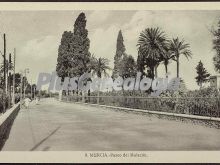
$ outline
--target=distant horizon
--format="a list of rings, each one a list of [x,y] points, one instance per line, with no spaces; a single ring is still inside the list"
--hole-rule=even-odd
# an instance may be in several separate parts
[[[86,13],[88,35],[90,42],[90,53],[98,57],[108,58],[110,61],[110,67],[113,68],[114,57],[116,50],[116,43],[118,32],[121,29],[127,54],[133,56],[136,61],[137,55],[137,42],[140,32],[149,27],[158,27],[165,32],[166,36],[170,39],[177,37],[185,40],[185,42],[190,44],[190,48],[192,52],[192,60],[187,61],[184,57],[180,57],[180,75],[184,80],[188,90],[200,89],[195,80],[196,74],[195,68],[200,60],[203,62],[204,66],[211,75],[220,75],[220,73],[215,72],[212,60],[215,52],[212,48],[212,41],[213,37],[210,31],[213,28],[217,28],[217,24],[220,19],[220,11],[153,11],[68,11],[0,11],[0,34],[6,33],[7,45],[7,55],[10,51],[12,54],[15,46],[17,51],[16,68],[16,72],[26,68],[30,68],[30,74],[26,77],[35,84],[40,72],[52,72],[56,67],[58,53],[58,49],[63,31],[72,31],[75,20],[80,12]],[[176,77],[176,64],[173,60],[168,67],[168,72],[170,72],[172,77]],[[161,64],[158,68],[158,77],[165,77],[164,66]],[[3,51],[3,41],[0,39],[0,50]]]

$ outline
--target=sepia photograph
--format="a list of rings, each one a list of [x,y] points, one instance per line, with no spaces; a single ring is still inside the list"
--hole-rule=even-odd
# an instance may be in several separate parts
[[[85,157],[147,157],[146,153],[140,151],[220,151],[220,10],[94,10],[30,10],[0,10],[0,145],[1,153],[8,151],[77,151],[86,151]],[[119,155],[104,151],[130,151],[130,153]]]

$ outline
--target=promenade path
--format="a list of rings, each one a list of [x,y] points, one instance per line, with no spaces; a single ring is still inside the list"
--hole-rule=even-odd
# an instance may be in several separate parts
[[[204,126],[163,119],[159,119],[156,117],[126,112],[79,104],[60,102],[54,99],[51,98],[47,99],[42,99],[37,106],[33,102],[29,108],[30,109],[21,109],[13,124],[9,137],[4,146],[2,151],[105,151],[119,151],[168,150],[220,150],[220,129],[210,128]]]

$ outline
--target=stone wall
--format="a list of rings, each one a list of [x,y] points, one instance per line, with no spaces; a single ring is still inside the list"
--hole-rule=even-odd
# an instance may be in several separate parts
[[[18,104],[15,104],[12,108],[8,110],[3,114],[0,117],[0,151],[4,145],[6,140],[8,139],[11,128],[16,117],[20,109],[20,103],[16,103]]]

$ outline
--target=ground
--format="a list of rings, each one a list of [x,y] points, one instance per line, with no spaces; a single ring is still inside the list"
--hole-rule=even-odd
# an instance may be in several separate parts
[[[120,151],[163,150],[220,150],[220,130],[190,123],[183,123],[179,121],[172,121],[164,119],[160,119],[151,116],[117,111],[100,107],[93,107],[86,105],[60,102],[54,99],[42,99],[37,106],[33,102],[29,108],[30,109],[21,109],[13,125],[8,139],[3,149],[3,151],[71,151]]]

